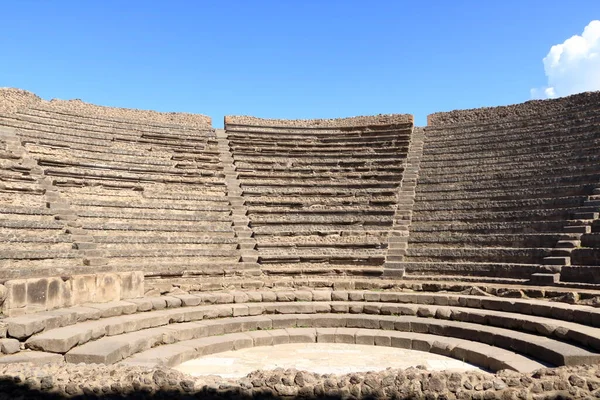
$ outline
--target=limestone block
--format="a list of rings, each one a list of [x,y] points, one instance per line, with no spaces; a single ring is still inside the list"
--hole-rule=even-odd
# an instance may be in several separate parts
[[[0,351],[4,354],[12,354],[16,353],[20,351],[20,342],[16,339],[0,339]]]
[[[51,309],[70,306],[71,304],[71,295],[70,291],[65,285],[61,278],[56,277],[54,278],[34,278],[23,280],[13,280],[6,282],[5,286],[7,290],[6,299],[3,304],[2,310],[5,315],[12,316],[22,315],[28,313],[43,311]]]
[[[137,311],[139,312],[143,312],[152,310],[153,306],[152,301],[148,298],[139,298],[135,299],[128,299],[128,302],[132,303],[137,305]]]
[[[104,302],[117,301],[121,299],[121,280],[118,274],[107,273],[105,274],[100,274],[96,275],[96,294],[94,302]]]
[[[96,277],[92,274],[87,275],[73,275],[69,281],[71,289],[73,305],[77,305],[89,302],[94,302],[95,298],[96,286]]]
[[[4,322],[0,321],[0,338],[4,338],[7,336],[8,324],[7,324]]]
[[[144,274],[140,271],[134,271],[130,272],[126,272],[118,274],[121,280],[121,299],[129,299],[136,298],[144,296]]]
[[[0,304],[5,301],[6,298],[8,293],[8,289],[3,285],[0,285]]]
[[[72,306],[73,304],[71,288],[68,282],[64,282],[61,278],[56,277],[54,278],[48,278],[48,283],[46,301],[46,309],[50,310],[59,308]],[[29,293],[29,287],[28,290]]]
[[[5,285],[7,292],[6,298],[3,304],[2,310],[5,315],[10,315],[9,309],[10,310],[22,308],[25,308],[27,304],[27,284],[25,279],[21,279],[19,280],[15,280],[7,281]]]
[[[290,328],[286,328],[285,330],[288,334],[290,339],[290,343],[312,343],[316,342],[317,332],[315,328],[296,328],[298,329]]]
[[[274,337],[270,332],[264,331],[254,331],[245,333],[252,338],[254,347],[261,346],[268,346],[273,345]],[[287,336],[287,337],[289,341],[289,336]]]

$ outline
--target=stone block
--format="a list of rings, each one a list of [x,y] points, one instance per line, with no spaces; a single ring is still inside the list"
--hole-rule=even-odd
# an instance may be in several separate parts
[[[411,349],[412,347],[412,338],[408,336],[411,335],[403,332],[390,332],[390,335],[391,347],[407,349]]]
[[[231,306],[232,311],[232,315],[235,317],[244,316],[248,316],[249,314],[249,309],[248,305],[244,304],[235,304]]]
[[[233,340],[227,336],[219,336],[203,338],[198,340],[197,345],[193,346],[197,349],[198,355],[206,355],[224,352],[234,350],[234,340]],[[252,338],[246,335],[246,339],[252,344]]]
[[[137,298],[135,299],[128,299],[127,301],[129,302],[137,305],[137,310],[138,312],[142,312],[149,311],[153,309],[153,304],[151,299],[149,298]]]
[[[110,273],[104,274],[96,274],[96,291],[95,295],[94,302],[104,302],[117,301],[121,299],[121,281],[119,275]]]
[[[268,331],[252,331],[246,333],[251,339],[252,337],[254,347],[261,346],[269,346],[273,345],[273,335]],[[289,334],[288,339],[289,341]]]
[[[6,291],[6,295],[5,300],[2,306],[2,310],[5,315],[10,315],[10,311],[16,309],[24,309],[27,304],[27,285],[26,280],[13,280],[5,282]]]
[[[30,352],[20,352],[10,355],[5,356],[0,358],[0,364],[7,364],[30,363],[37,366],[52,363],[58,363],[63,361],[63,356],[59,354],[55,354],[43,352],[32,351]]]
[[[72,306],[71,292],[65,285],[61,278],[55,277],[49,278],[34,278],[23,280],[13,280],[5,282],[6,292],[6,298],[2,306],[2,311],[5,315],[10,316],[22,315],[27,313],[38,312],[56,308]]]
[[[279,329],[281,330],[277,330],[269,331],[273,339],[273,345],[286,344],[290,343],[290,338],[288,332],[284,329]]]
[[[336,332],[337,328],[317,328],[316,331],[317,336],[316,338],[318,343],[335,343],[336,339]]]
[[[89,302],[94,302],[94,300],[96,289],[96,277],[92,274],[87,275],[73,275],[69,281],[71,287],[71,291],[74,305],[81,304]]]
[[[376,330],[372,329],[359,329],[356,331],[355,338],[355,344],[370,345],[374,345],[375,343]]]
[[[348,292],[346,291],[341,291],[335,290],[337,291],[332,291],[331,296],[332,301],[348,301],[349,297]]]
[[[333,293],[329,290],[313,290],[312,293],[312,298],[314,302],[318,302],[331,301],[331,293]]]
[[[292,302],[296,300],[295,292],[291,291],[277,291],[276,293],[277,301],[280,302]]]
[[[5,339],[0,339],[0,352],[4,354],[12,354],[16,353],[20,351],[20,342],[16,339],[11,339],[3,338]]]
[[[290,339],[290,343],[316,343],[317,332],[315,328],[286,328],[285,331],[287,332]]]
[[[144,277],[143,272],[139,271],[134,271],[130,272],[118,273],[121,281],[121,295],[120,299],[130,299],[134,298],[143,297],[144,293]]]
[[[336,330],[335,343],[354,344],[355,344],[355,337],[356,333],[358,330],[358,328],[339,328]]]
[[[313,295],[311,291],[307,290],[299,290],[295,292],[295,300],[297,301],[308,302],[313,300]]]
[[[167,308],[178,308],[182,306],[182,300],[177,297],[173,296],[163,296],[164,301],[165,300]]]

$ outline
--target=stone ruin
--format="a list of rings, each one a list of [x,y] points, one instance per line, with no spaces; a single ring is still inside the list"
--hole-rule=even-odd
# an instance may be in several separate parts
[[[566,399],[600,397],[600,96],[600,92],[510,106],[430,114],[426,128],[415,127],[411,115],[386,115],[324,120],[274,120],[234,116],[225,117],[225,130],[213,129],[208,116],[99,107],[79,101],[43,100],[27,91],[0,89],[0,398],[124,397],[289,398]],[[431,372],[420,368],[334,376],[293,370],[257,371],[242,379],[192,378],[169,368],[199,356],[248,347],[311,342],[364,344],[397,347],[436,353],[463,360],[490,372]]]

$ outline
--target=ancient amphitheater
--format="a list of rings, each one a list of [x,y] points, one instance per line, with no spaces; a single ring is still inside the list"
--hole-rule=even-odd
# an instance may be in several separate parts
[[[600,92],[502,107],[430,114],[426,128],[415,127],[411,115],[385,115],[326,120],[279,120],[226,116],[224,130],[214,129],[206,116],[101,107],[78,101],[45,100],[18,89],[0,89],[0,398],[118,397],[155,398],[199,397],[216,398],[322,398],[532,399],[600,397],[600,121]],[[292,343],[342,343],[402,348],[448,356],[483,368],[472,372],[433,371],[420,367],[324,376],[292,369],[256,371],[244,378],[191,377],[171,368],[193,358],[233,350]]]

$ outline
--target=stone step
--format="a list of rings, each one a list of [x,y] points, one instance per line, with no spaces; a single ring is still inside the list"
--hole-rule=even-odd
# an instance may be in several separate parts
[[[512,234],[529,233],[555,233],[559,232],[570,233],[578,233],[577,230],[568,230],[564,225],[565,221],[559,220],[553,221],[510,221],[506,222],[496,221],[483,222],[443,221],[435,221],[431,222],[423,221],[413,221],[410,230],[413,232],[435,232],[444,233],[448,232],[481,233],[485,234],[492,233]]]
[[[556,220],[560,219],[565,220],[569,219],[578,208],[556,208],[554,209],[514,210],[515,211],[490,211],[485,209],[468,211],[458,210],[423,211],[413,210],[412,221],[466,221],[475,220],[483,222],[497,220],[502,221],[541,220],[545,221],[550,220]]]
[[[23,351],[14,354],[8,355],[4,355],[0,356],[0,364],[17,364],[22,363],[31,364],[35,366],[39,366],[43,365],[63,362],[64,359],[62,355],[58,354],[44,352],[34,351]]]
[[[111,133],[114,129],[125,133],[138,132],[150,133],[171,134],[175,137],[186,134],[191,138],[198,138],[199,129],[179,124],[169,123],[159,123],[139,118],[133,119],[107,118],[97,115],[80,114],[69,111],[63,109],[59,110],[54,107],[47,107],[39,105],[36,105],[19,111],[19,118],[26,117],[34,121],[47,124],[56,123],[70,123],[87,126],[94,129],[107,128]],[[208,135],[212,129],[207,126],[203,134]],[[131,136],[137,136],[135,133]]]
[[[578,128],[575,133],[589,134],[591,130],[585,128],[593,128],[597,117],[594,111],[581,112],[573,109],[571,115],[579,117],[565,120],[564,115],[549,115],[542,118],[531,118],[527,121],[517,118],[510,120],[506,119],[497,124],[474,124],[467,126],[460,124],[441,126],[429,126],[425,128],[426,136],[434,143],[458,143],[466,139],[476,139],[484,143],[489,143],[484,140],[507,140],[510,135],[515,135],[516,139],[524,137],[540,138],[541,134],[548,134],[552,137],[567,137],[573,135],[572,128]],[[549,131],[548,127],[549,123],[559,129]]]
[[[488,260],[483,262],[466,262],[434,261],[430,262],[422,261],[418,262],[407,259],[401,263],[408,274],[438,276],[436,275],[483,277],[496,277],[520,279],[528,279],[534,273],[555,273],[560,271],[560,266],[550,266],[552,265],[508,263],[501,258],[500,261],[496,262]]]
[[[490,199],[474,200],[462,200],[458,199],[452,201],[446,200],[427,202],[415,204],[413,210],[418,211],[466,210],[465,211],[485,209],[492,211],[507,211],[517,209],[537,209],[560,208],[568,208],[581,206],[583,196],[570,196],[568,197],[559,197],[523,198],[512,200],[503,200]]]
[[[204,233],[215,232],[233,232],[231,222],[221,221],[200,223],[196,222],[192,224],[170,224],[144,223],[140,222],[132,223],[112,221],[108,222],[96,222],[90,219],[84,219],[82,222],[82,227],[87,230],[104,231],[126,231],[133,232],[137,231],[150,232],[200,232]],[[45,229],[49,225],[43,224]],[[0,226],[3,224],[0,220]]]
[[[410,233],[409,241],[413,247],[441,247],[458,248],[467,247],[471,248],[482,247],[497,247],[550,248],[555,245],[560,239],[570,240],[574,237],[559,233],[524,233],[520,234],[516,233],[476,233],[448,232],[443,235],[427,232],[418,232],[414,231]]]
[[[547,319],[541,318],[528,325],[535,334],[512,330],[510,326],[516,327],[528,322],[526,316],[519,320],[511,316],[504,318],[501,312],[492,313],[499,317],[486,317],[485,313],[473,314],[450,311],[448,307],[438,307],[437,310],[447,310],[452,318],[456,314],[457,320],[417,317],[414,312],[431,316],[432,308],[409,309],[404,306],[393,306],[386,310],[393,313],[409,313],[402,315],[367,315],[360,313],[343,313],[356,305],[342,302],[333,303],[280,304],[276,307],[282,314],[248,316],[249,308],[244,315],[199,321],[195,323],[171,324],[170,331],[162,327],[144,329],[136,336],[129,333],[105,336],[69,350],[64,358],[70,362],[113,363],[139,352],[163,343],[169,343],[207,336],[216,336],[258,329],[263,330],[300,327],[307,328],[346,328],[423,333],[474,341],[518,352],[554,365],[573,365],[597,362],[600,354],[551,338],[552,332],[561,326],[546,323]],[[581,340],[592,340],[598,347],[598,340],[594,333],[597,329],[590,329],[585,333],[577,330],[576,324],[570,324],[573,328],[572,337],[584,336]],[[364,312],[375,314],[381,313],[383,305],[375,303],[359,304]],[[319,314],[318,309],[326,310],[339,306],[337,314]],[[28,341],[28,346],[35,348],[44,342]],[[495,325],[485,325],[490,321]],[[212,306],[216,309],[224,306]]]
[[[575,219],[582,220],[591,220],[598,219],[600,215],[600,213],[596,212],[578,212],[573,214],[573,218]]]
[[[188,340],[162,346],[145,351],[123,361],[120,365],[152,367],[166,366],[173,367],[185,361],[205,355],[242,348],[292,343],[340,343],[365,344],[403,348],[442,354],[494,371],[506,369],[522,372],[531,372],[544,366],[543,365],[512,352],[483,344],[454,338],[443,338],[433,335],[409,332],[387,331],[353,328],[288,328],[263,331],[255,331],[227,334],[222,336]]]
[[[334,276],[338,277],[343,276],[348,276],[352,277],[356,276],[365,277],[379,277],[384,273],[383,264],[370,266],[366,265],[347,264],[347,265],[338,262],[334,263],[319,262],[275,263],[260,264],[262,274],[268,276],[317,276],[321,277]]]
[[[573,250],[573,248],[555,248],[550,251],[550,256],[557,257],[566,257],[570,258],[571,253]]]
[[[558,177],[565,176],[589,174],[593,174],[598,171],[595,168],[600,160],[600,155],[599,159],[587,164],[578,164],[567,167],[558,166],[549,161],[546,165],[532,164],[530,168],[522,167],[518,163],[514,163],[520,167],[507,168],[500,168],[496,165],[484,166],[468,166],[460,168],[455,167],[430,169],[425,161],[421,166],[419,176],[422,181],[429,184],[436,183],[441,183],[473,181],[495,181],[499,179],[514,179],[518,180],[529,179],[537,174],[545,176],[554,176]]]
[[[489,262],[495,260],[506,263],[523,264],[540,262],[545,256],[549,255],[551,249],[537,248],[445,248],[435,247],[435,243],[432,247],[426,247],[416,248],[409,245],[409,247],[406,253],[406,262],[413,262]]]
[[[484,191],[468,192],[459,190],[438,192],[432,187],[428,190],[424,190],[416,194],[416,200],[420,201],[440,203],[460,201],[467,202],[472,200],[485,202],[486,201],[534,199],[545,198],[556,196],[557,191],[561,197],[568,196],[577,196],[581,197],[585,196],[585,186],[576,184],[574,185],[563,184],[552,186],[543,186],[539,185],[501,190],[499,189],[488,189]]]
[[[569,256],[553,256],[549,257],[544,257],[543,262],[543,264],[548,265],[553,265],[566,266],[571,265],[571,260]]]
[[[582,234],[591,233],[591,231],[592,227],[588,225],[569,225],[571,226],[566,226],[563,228],[565,233],[580,233]]]
[[[573,249],[571,256],[571,265],[592,266],[596,267],[600,265],[600,247],[595,247],[593,248],[581,248]],[[600,279],[597,278],[591,281],[595,283],[600,282]]]
[[[172,212],[160,212],[163,210],[152,210],[155,212],[143,212],[134,210],[110,208],[88,207],[72,207],[73,213],[82,218],[100,218],[118,220],[142,220],[146,221],[150,220],[195,222],[198,221],[229,221],[231,213],[230,209],[219,212],[206,212],[200,213],[194,212],[190,213]]]
[[[503,179],[483,180],[470,179],[452,182],[449,182],[444,179],[435,180],[427,179],[419,179],[419,192],[430,191],[439,191],[484,190],[517,189],[533,185],[544,186],[558,186],[570,184],[588,185],[600,179],[600,173],[594,173],[586,174],[583,173],[575,175],[545,176],[542,177],[533,175],[520,178],[518,174],[514,174],[514,176],[507,176]],[[596,204],[586,204],[591,206]]]
[[[600,248],[600,232],[596,232],[588,234],[582,235],[580,243],[581,248],[582,247],[595,247]]]
[[[555,248],[563,248],[572,249],[581,246],[581,240],[559,240],[556,244]]]
[[[353,290],[296,289],[283,288],[272,290],[238,290],[219,292],[203,292],[195,294],[177,294],[105,303],[90,303],[80,306],[15,317],[6,318],[2,321],[7,327],[8,336],[23,339],[38,333],[72,325],[76,323],[132,314],[149,310],[163,310],[167,307],[172,308],[194,306],[201,304],[218,304],[258,302],[352,301],[398,303],[420,305],[434,305],[458,307],[466,307],[485,310],[501,310],[505,312],[538,316],[600,327],[600,311],[590,307],[539,300],[443,293],[383,291]]]

